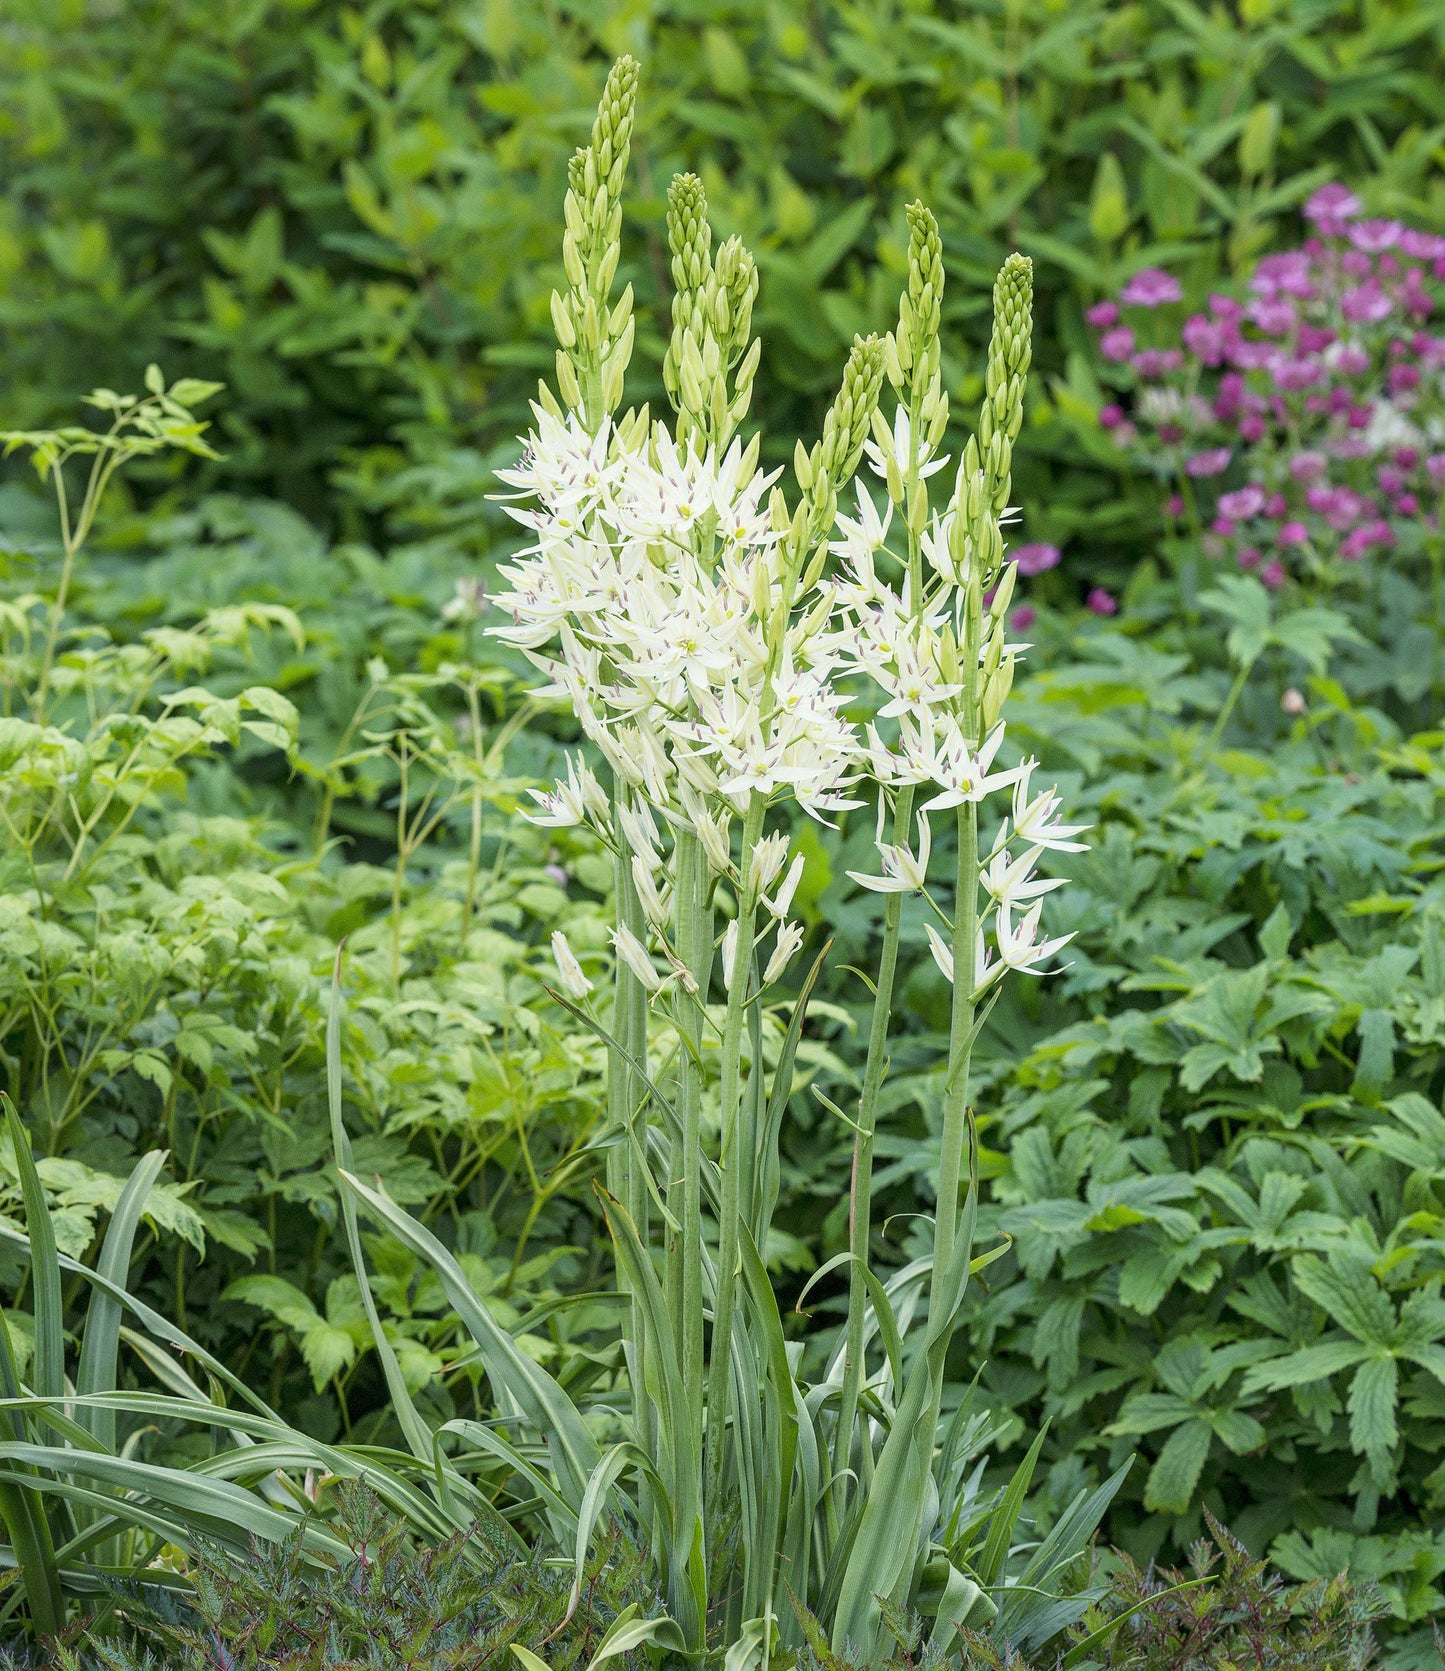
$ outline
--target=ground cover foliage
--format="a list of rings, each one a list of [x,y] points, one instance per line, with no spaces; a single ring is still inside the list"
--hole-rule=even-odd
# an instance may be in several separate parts
[[[506,545],[481,497],[541,361],[562,160],[598,84],[589,17],[265,9],[164,13],[177,49],[135,54],[121,12],[84,32],[33,28],[10,70],[27,88],[7,141],[27,157],[4,280],[12,422],[56,418],[109,351],[192,366],[231,385],[206,405],[224,461],[177,482],[165,459],[138,459],[75,569],[46,712],[34,718],[59,564],[52,510],[20,484],[5,490],[5,1076],[34,1140],[61,1250],[91,1261],[138,1155],[170,1151],[139,1237],[130,1284],[318,1438],[391,1436],[383,1382],[341,1229],[330,1155],[323,1038],[332,950],[347,935],[346,1112],[364,1168],[446,1240],[492,1313],[564,1380],[609,1351],[607,1319],[554,1304],[597,1281],[602,1231],[580,1150],[595,1128],[603,1056],[545,994],[552,929],[600,953],[611,868],[584,834],[536,832],[513,815],[526,783],[552,776],[569,723],[524,707],[517,668],[483,640],[475,558]],[[962,308],[1015,236],[1040,266],[1043,381],[1019,444],[1024,535],[1064,545],[1064,562],[1031,585],[1035,647],[1010,722],[1096,829],[1066,891],[1071,969],[1000,1004],[974,1058],[985,1180],[981,1226],[1015,1238],[978,1293],[950,1372],[999,1426],[992,1482],[1048,1422],[1035,1482],[1040,1525],[1138,1451],[1104,1531],[1137,1559],[1179,1559],[1210,1511],[1297,1581],[1351,1573],[1382,1586],[1386,1663],[1434,1664],[1430,1623],[1441,1607],[1442,1130],[1441,685],[1399,648],[1430,613],[1431,535],[1296,588],[1216,573],[1194,534],[1156,515],[1155,463],[1130,460],[1093,414],[1122,391],[1081,316],[1128,269],[1158,263],[1183,277],[1192,304],[1297,230],[1290,209],[1339,173],[1376,209],[1439,225],[1430,182],[1438,87],[1402,68],[1439,23],[1428,7],[1265,11],[1228,24],[1183,8],[1108,8],[1109,75],[1069,44],[1079,11],[904,18],[922,47],[883,76],[878,17],[824,14],[825,52],[783,53],[790,16],[653,20],[643,150],[659,192],[676,158],[700,163],[720,225],[758,247],[769,424],[805,432],[852,329],[888,325],[902,239],[878,234],[919,184],[940,204],[951,282],[944,365],[964,411],[976,397],[983,327]],[[796,909],[830,957],[786,1127],[771,1271],[785,1297],[846,1244],[850,1137],[806,1084],[849,1106],[869,1004],[845,966],[866,963],[881,912],[845,875],[871,866],[872,830],[810,830]],[[879,1256],[904,1263],[937,1159],[946,988],[907,918],[900,981],[908,1017],[894,1041],[878,1141]],[[367,1235],[373,1290],[410,1391],[431,1420],[485,1411],[492,1396],[450,1302],[395,1239]],[[136,113],[218,136],[191,202],[112,137]],[[666,292],[652,280],[645,183],[630,256],[659,388]],[[28,1376],[35,1312],[19,1257],[8,1254],[14,1354]],[[1123,607],[1082,623],[1064,606],[1102,582]],[[172,213],[176,254],[160,275],[136,265]],[[120,95],[97,98],[97,53],[133,66]],[[479,236],[530,254],[476,278]],[[456,48],[406,62],[405,35],[431,32]],[[75,343],[82,323],[99,345],[30,358],[27,343]],[[8,1159],[6,1213],[22,1221],[20,1166]],[[172,1423],[157,1455],[203,1450]],[[1139,108],[1114,124],[1115,70]]]

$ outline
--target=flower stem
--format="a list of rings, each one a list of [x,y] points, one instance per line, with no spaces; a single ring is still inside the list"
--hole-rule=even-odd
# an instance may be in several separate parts
[[[958,1223],[958,1196],[967,1141],[967,1106],[975,1009],[974,994],[976,983],[975,957],[978,921],[978,812],[976,803],[968,802],[958,808],[957,894],[953,943],[954,984],[950,1031],[950,1051],[944,1094],[934,1259],[930,1294],[937,1296],[953,1255]]]
[[[872,1174],[878,1100],[887,1061],[887,1046],[900,937],[903,895],[894,893],[887,896],[875,994],[854,1145],[849,1223],[850,1287],[843,1384],[834,1445],[833,1466],[841,1497],[853,1447],[854,1429],[864,1366],[864,1331],[866,1296],[863,1269],[870,1256]],[[893,833],[894,844],[907,843],[911,826],[913,791],[911,784],[900,791],[895,809]]]
[[[646,1061],[646,997],[639,979],[620,956],[615,960],[613,1026],[616,1044],[609,1046],[607,1084],[609,1126],[628,1133],[629,1141],[610,1146],[606,1163],[608,1192],[623,1202],[643,1238],[647,1233],[648,1202],[645,1180],[640,1176],[634,1146],[634,1124],[639,1103],[637,1079],[628,1059]],[[652,1448],[653,1418],[640,1357],[645,1336],[635,1312],[624,1342],[639,1442],[650,1455]],[[615,814],[611,824],[617,835],[615,881],[617,921],[639,935],[645,932],[641,907],[631,873],[630,848]],[[616,1274],[617,1287],[625,1293],[629,1288],[619,1263]]]
[[[682,1380],[691,1431],[702,1432],[704,1361],[703,1235],[701,1195],[701,1076],[699,1058],[702,1033],[701,1003],[705,1002],[711,959],[711,925],[704,920],[705,874],[701,844],[695,835],[679,831],[676,843],[676,950],[698,983],[697,998],[677,988],[673,1015],[680,1037],[677,1076],[678,1111],[682,1124],[681,1154],[669,1174],[669,1201],[682,1227],[682,1247],[665,1261],[669,1295],[682,1360]]]
[[[752,965],[751,953],[757,900],[752,878],[752,856],[762,831],[765,797],[753,794],[745,819],[741,848],[742,889],[738,912],[738,943],[729,984],[721,1056],[720,1085],[721,1146],[719,1155],[722,1195],[716,1294],[710,1345],[706,1407],[707,1476],[706,1497],[708,1524],[716,1524],[720,1507],[730,1399],[729,1357],[740,1242],[741,1169],[754,1159],[739,1152],[740,1112],[739,1073],[745,1008]]]

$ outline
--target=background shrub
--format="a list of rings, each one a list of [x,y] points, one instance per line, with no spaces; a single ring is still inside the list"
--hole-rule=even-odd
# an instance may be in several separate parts
[[[1445,227],[1445,185],[1433,171],[1445,93],[1429,65],[1445,44],[1441,0],[1245,0],[1236,13],[1179,0],[873,1],[800,8],[773,0],[636,5],[412,0],[149,0],[119,8],[85,0],[15,0],[0,27],[0,160],[9,188],[0,220],[0,398],[15,423],[51,421],[97,381],[130,388],[147,361],[176,359],[229,385],[217,480],[282,496],[346,535],[487,543],[476,512],[489,457],[524,427],[525,402],[552,359],[547,297],[561,276],[552,234],[569,148],[582,140],[604,61],[627,49],[647,64],[625,266],[644,324],[634,373],[659,385],[668,293],[661,194],[679,167],[702,174],[720,237],[738,231],[758,256],[766,432],[789,435],[819,420],[834,367],[855,330],[886,327],[904,260],[904,202],[922,195],[939,213],[950,271],[945,379],[972,409],[989,283],[1010,248],[1033,256],[1039,295],[1033,423],[1016,479],[1033,538],[1088,535],[1090,559],[1138,543],[1137,516],[1120,501],[1111,449],[1083,447],[1050,412],[1076,414],[1091,393],[1079,310],[1137,266],[1163,263],[1227,275],[1268,245],[1310,188],[1335,175],[1361,186],[1371,209]]]

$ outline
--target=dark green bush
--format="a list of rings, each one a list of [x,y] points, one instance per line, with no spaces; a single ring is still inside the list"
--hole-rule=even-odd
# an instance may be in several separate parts
[[[1371,1627],[1383,1610],[1369,1589],[1355,1589],[1343,1576],[1290,1587],[1210,1517],[1209,1536],[1192,1546],[1188,1571],[1139,1567],[1130,1557],[1116,1553],[1102,1559],[1095,1575],[1097,1602],[1068,1638],[1044,1654],[1023,1656],[983,1635],[965,1630],[961,1656],[935,1652],[903,1621],[894,1621],[895,1651],[878,1671],[1062,1671],[1065,1666],[1081,1671],[1363,1671],[1376,1657]],[[819,1632],[797,1660],[795,1671],[864,1671],[863,1663],[832,1653]]]
[[[197,1561],[194,1605],[181,1610],[140,1593],[117,1592],[107,1623],[114,1639],[95,1643],[85,1658],[98,1671],[405,1671],[515,1671],[514,1642],[544,1653],[551,1671],[582,1671],[622,1611],[655,1612],[657,1599],[642,1584],[643,1557],[613,1529],[599,1537],[575,1607],[570,1606],[572,1573],[491,1545],[480,1529],[419,1549],[370,1495],[358,1487],[340,1489],[334,1526],[352,1550],[351,1558],[322,1567],[303,1557],[298,1543],[256,1546],[248,1566],[217,1558]],[[626,1652],[612,1660],[622,1671],[641,1660]]]

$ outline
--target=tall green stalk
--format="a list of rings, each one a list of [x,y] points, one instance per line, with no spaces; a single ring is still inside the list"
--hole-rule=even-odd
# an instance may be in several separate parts
[[[766,803],[762,795],[753,795],[743,825],[740,868],[742,883],[737,916],[737,949],[729,982],[721,1049],[719,1095],[722,1124],[719,1160],[722,1188],[718,1234],[717,1284],[708,1365],[706,1431],[707,1461],[705,1500],[711,1522],[716,1523],[721,1511],[731,1387],[730,1363],[732,1322],[737,1299],[737,1274],[741,1231],[742,1169],[753,1164],[755,1157],[740,1153],[740,1067],[744,1020],[752,968],[751,948],[756,926],[757,894],[752,879],[752,856],[762,832]]]

